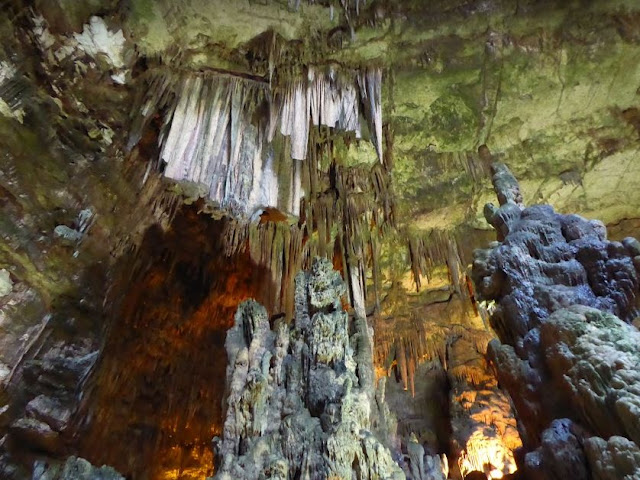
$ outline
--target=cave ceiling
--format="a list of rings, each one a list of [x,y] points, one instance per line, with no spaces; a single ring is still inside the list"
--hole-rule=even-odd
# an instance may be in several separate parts
[[[383,122],[393,133],[393,179],[401,225],[421,231],[458,229],[463,225],[486,230],[481,208],[492,195],[486,176],[477,174],[484,153],[507,161],[520,180],[527,202],[550,202],[561,211],[574,211],[615,225],[625,221],[630,229],[638,226],[637,154],[640,116],[638,106],[640,80],[639,9],[635,1],[445,1],[345,2],[346,8],[334,2],[234,1],[97,1],[78,3],[60,0],[35,3],[53,35],[77,35],[93,13],[103,16],[112,30],[124,32],[124,64],[133,57],[145,59],[145,69],[163,68],[191,71],[217,71],[264,81],[291,76],[310,65],[338,65],[344,68],[380,67],[383,72]],[[371,146],[362,142],[353,149],[354,162],[371,162]],[[134,82],[139,69],[129,74]],[[115,86],[113,95],[122,95]]]
[[[416,230],[455,229],[463,225],[486,229],[481,208],[492,194],[485,176],[477,179],[478,148],[484,145],[493,156],[506,160],[520,180],[527,202],[551,203],[561,211],[575,211],[613,225],[623,221],[637,227],[639,196],[637,151],[639,131],[638,90],[640,86],[639,7],[635,1],[532,2],[522,1],[444,1],[346,2],[347,8],[331,2],[237,1],[170,1],[88,2],[82,6],[63,1],[37,3],[54,33],[79,31],[92,13],[105,14],[114,31],[123,28],[126,47],[147,60],[147,68],[171,68],[197,71],[211,69],[268,81],[274,70],[279,77],[294,75],[304,66],[334,64],[354,68],[373,66],[383,69],[383,120],[393,133],[393,176],[401,224]],[[370,161],[372,154],[368,144],[355,149],[356,161]]]

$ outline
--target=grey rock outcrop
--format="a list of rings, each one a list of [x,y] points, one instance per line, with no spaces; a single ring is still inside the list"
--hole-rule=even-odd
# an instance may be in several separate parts
[[[10,277],[9,272],[5,269],[0,269],[0,297],[8,295],[13,289],[13,283]]]
[[[404,479],[405,475],[394,459],[392,435],[380,434],[374,426],[388,425],[388,409],[384,409],[384,387],[377,392],[374,387],[371,343],[366,321],[360,320],[351,321],[341,305],[341,297],[345,292],[345,287],[339,275],[327,260],[315,259],[310,273],[301,272],[296,278],[296,298],[295,324],[291,327],[280,321],[271,330],[266,310],[254,301],[247,301],[240,305],[235,318],[235,324],[227,334],[226,347],[229,361],[227,373],[227,411],[222,439],[215,442],[217,453],[216,479],[296,478],[317,479],[335,478],[386,479]]]
[[[640,377],[636,371],[640,356],[640,333],[630,324],[638,314],[640,278],[640,251],[636,239],[628,238],[622,242],[608,241],[604,224],[574,215],[557,214],[549,205],[523,207],[518,189],[504,164],[494,165],[494,184],[501,206],[484,209],[489,221],[496,229],[501,242],[494,242],[489,249],[474,252],[473,277],[478,299],[496,302],[490,320],[502,343],[495,340],[490,343],[488,353],[496,369],[500,383],[510,393],[516,409],[519,429],[527,455],[525,461],[526,470],[533,479],[631,478],[640,467],[637,456],[640,439]]]
[[[36,462],[33,473],[32,480],[124,480],[124,477],[120,475],[117,471],[108,466],[96,467],[86,460],[82,458],[72,456],[67,459],[64,464],[50,464],[40,461]]]

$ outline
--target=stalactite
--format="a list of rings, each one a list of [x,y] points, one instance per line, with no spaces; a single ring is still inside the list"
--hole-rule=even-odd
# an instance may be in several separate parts
[[[303,68],[300,73],[288,75],[275,66],[283,60],[274,39],[270,48],[269,82],[213,72],[191,73],[165,67],[152,67],[146,75],[147,91],[134,108],[130,149],[136,145],[154,117],[159,114],[164,121],[159,133],[159,167],[165,177],[178,182],[173,191],[193,200],[201,196],[209,202],[203,209],[216,215],[229,214],[238,221],[225,226],[226,254],[248,247],[255,262],[269,268],[276,285],[281,285],[273,305],[290,312],[293,272],[302,267],[314,256],[334,256],[334,245],[340,245],[339,256],[349,288],[350,302],[360,316],[366,316],[367,281],[373,268],[374,288],[380,287],[375,256],[382,237],[393,228],[393,200],[388,169],[383,160],[381,89],[382,74],[380,69],[353,71],[335,65]],[[365,122],[379,162],[372,165],[350,166],[335,158],[334,143],[345,141],[344,137],[359,139],[362,135],[361,117]],[[299,218],[266,226],[258,220],[258,215],[269,207]]]
[[[466,297],[470,292],[463,286],[466,282],[462,266],[468,263],[462,254],[459,245],[459,241],[455,234],[444,231],[432,230],[426,235],[411,233],[407,235],[407,240],[412,272],[417,292],[422,288],[422,276],[426,277],[430,281],[433,268],[442,265],[447,265],[450,277],[450,282],[455,288],[458,294]]]
[[[139,141],[145,128],[156,113],[164,114],[164,123],[159,140],[161,148],[159,158],[167,178],[184,183],[199,196],[207,198],[224,211],[240,217],[248,217],[259,208],[276,207],[298,216],[300,201],[304,194],[301,184],[302,165],[295,160],[304,160],[308,157],[310,127],[326,126],[339,131],[354,132],[358,139],[361,134],[360,120],[361,113],[367,120],[378,155],[382,159],[381,71],[377,69],[361,73],[330,67],[325,71],[310,66],[302,77],[272,87],[265,82],[215,73],[183,73],[169,70],[153,71],[149,74],[147,94],[135,108],[129,148],[133,148]],[[284,148],[294,168],[281,169],[278,164],[282,157],[269,148],[274,143],[276,130],[289,139]],[[288,197],[283,200],[278,189],[287,184]],[[282,178],[277,172],[289,172],[287,178]],[[364,113],[358,110],[361,104],[365,105]]]
[[[373,142],[381,162],[383,157],[382,132],[382,117],[381,94],[382,75],[380,69],[372,69],[359,76],[360,87],[363,94],[363,99],[365,106],[366,117],[369,123]]]
[[[384,236],[395,230],[393,193],[390,184],[389,166],[384,160],[383,142],[391,138],[388,130],[383,137],[381,100],[382,74],[380,68],[356,72],[334,66],[306,68],[302,74],[287,76],[274,67],[270,82],[224,75],[218,72],[188,73],[164,68],[150,70],[148,93],[134,110],[134,125],[129,147],[135,145],[152,118],[159,113],[165,121],[159,134],[160,151],[159,160],[165,177],[179,181],[173,192],[192,198],[206,197],[211,205],[202,209],[219,215],[229,213],[238,220],[225,226],[226,254],[248,247],[254,262],[270,270],[274,284],[281,287],[275,296],[274,307],[291,312],[292,271],[307,266],[309,259],[317,255],[328,257],[338,254],[349,289],[350,302],[360,316],[365,316],[372,300],[378,311],[380,282],[377,259]],[[426,237],[408,237],[412,268],[419,289],[421,276],[428,275],[435,265],[448,264],[454,289],[463,296],[462,260],[456,241],[440,231]],[[367,165],[346,165],[336,154],[336,144],[361,137],[360,117],[365,119],[379,162]],[[261,213],[270,207],[298,218],[263,223]],[[271,48],[271,55],[277,64],[278,52]],[[373,285],[373,296],[368,290],[369,278]]]
[[[471,318],[475,315],[470,300],[461,298],[463,310],[451,312],[447,310],[437,313],[440,321],[436,323],[424,321],[422,317],[409,319],[400,329],[395,323],[393,329],[389,329],[384,325],[383,320],[377,320],[374,326],[376,333],[376,338],[374,356],[374,363],[388,371],[392,365],[396,365],[405,390],[409,390],[414,381],[415,367],[419,364],[426,361],[439,361],[445,370],[450,370],[447,360],[447,346],[461,338],[474,347],[479,356],[486,353],[488,344],[493,337],[492,331],[470,327],[463,319],[467,317]],[[467,381],[471,384],[477,384],[480,378],[476,370],[462,366],[451,370],[451,374]]]

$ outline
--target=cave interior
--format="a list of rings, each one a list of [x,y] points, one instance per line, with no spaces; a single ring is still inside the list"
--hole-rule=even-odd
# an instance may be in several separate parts
[[[640,3],[631,0],[5,0],[0,15],[0,478],[10,480],[322,480],[448,480],[640,480],[640,191]]]

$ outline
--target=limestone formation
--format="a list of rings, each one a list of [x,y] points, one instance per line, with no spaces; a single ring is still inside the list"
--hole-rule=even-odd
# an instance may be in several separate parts
[[[489,479],[501,478],[505,475],[513,473],[517,468],[513,452],[522,445],[517,431],[516,424],[509,398],[498,388],[498,384],[485,359],[486,343],[481,351],[464,338],[451,340],[447,353],[449,382],[451,386],[450,398],[451,434],[451,453],[456,459],[463,478],[472,471],[483,471]]]
[[[13,288],[13,283],[10,277],[9,272],[5,269],[0,269],[0,297],[5,296],[12,292]]]
[[[182,183],[197,196],[208,198],[221,208],[239,216],[249,217],[259,208],[276,207],[295,215],[300,214],[302,160],[307,159],[310,128],[324,126],[361,137],[361,117],[366,119],[378,157],[382,162],[382,124],[381,93],[382,75],[380,70],[342,71],[336,67],[325,69],[309,67],[305,75],[277,86],[254,80],[215,74],[178,75],[164,72],[151,79],[146,97],[135,117],[138,127],[133,131],[128,148],[133,148],[140,139],[142,128],[161,109],[169,110],[164,119],[164,133],[160,139],[160,161],[165,164],[164,175],[168,178]],[[288,138],[290,145],[283,153],[276,147],[276,132]],[[278,154],[286,158],[287,166],[283,171],[278,168]],[[282,191],[289,192],[284,199]]]
[[[493,340],[488,349],[502,386],[508,390],[516,407],[519,427],[527,453],[525,462],[526,470],[536,478],[614,478],[636,478],[624,476],[639,468],[637,453],[640,440],[640,426],[637,422],[640,403],[640,379],[636,371],[640,356],[640,334],[630,323],[638,314],[640,251],[636,239],[628,238],[621,242],[607,241],[604,224],[574,215],[557,214],[550,206],[538,205],[524,208],[517,184],[503,164],[493,166],[495,187],[500,203],[500,208],[488,207],[484,211],[502,239],[489,249],[474,252],[473,276],[479,300],[496,302],[490,320],[503,344]]]
[[[487,325],[443,312],[457,301],[475,307],[465,274],[470,252],[493,234],[481,215],[491,158],[508,158],[523,188],[505,168],[496,167],[496,181],[504,207],[486,210],[507,243],[531,198],[604,221],[615,239],[640,231],[640,112],[638,101],[640,1],[495,0],[5,0],[0,15],[0,479],[30,479],[34,459],[77,455],[95,464],[112,464],[129,479],[198,479],[213,475],[209,439],[222,433],[221,399],[224,388],[224,335],[241,300],[256,297],[275,320],[272,359],[261,366],[235,404],[240,409],[232,429],[268,432],[282,417],[255,418],[243,428],[245,394],[259,398],[258,410],[282,412],[268,403],[291,376],[300,376],[308,418],[295,413],[294,393],[283,398],[294,460],[303,456],[299,432],[319,418],[321,438],[311,428],[304,441],[335,454],[336,444],[322,444],[343,408],[361,408],[345,392],[344,375],[370,399],[369,429],[409,478],[443,477],[440,457],[446,452],[456,478],[459,452],[476,474],[509,458],[504,432],[512,429],[505,399],[484,364]],[[573,325],[542,331],[558,305],[580,302],[640,323],[627,292],[636,287],[623,258],[616,266],[619,244],[601,244],[560,262],[545,260],[523,274],[516,267],[529,254],[485,255],[491,274],[486,286],[499,297],[477,308],[499,306],[494,323],[506,346],[489,350],[519,408],[531,472],[579,464],[604,477],[629,475],[635,433],[632,368],[610,372],[589,352],[577,352],[588,338],[603,346],[609,325],[575,341],[563,338]],[[357,314],[357,321],[337,321],[332,304],[316,307],[280,333],[280,323],[294,319],[294,278],[317,255],[331,259],[347,284],[342,306]],[[295,356],[298,330],[316,369],[270,373],[280,357],[287,367]],[[378,383],[366,365],[372,343],[379,376],[397,373],[397,382]],[[75,215],[90,206],[96,220],[88,231]],[[421,296],[421,286],[438,291],[435,269],[446,268],[441,291]],[[603,388],[596,390],[589,365],[603,375]],[[560,340],[572,354],[554,350],[544,339]],[[384,409],[391,398],[401,433]],[[559,288],[553,269],[565,268],[566,284]],[[286,466],[276,457],[270,475],[277,476]],[[416,408],[394,408],[409,397]],[[366,453],[368,444],[361,439],[353,444]],[[520,328],[514,331],[508,317],[516,317]],[[633,356],[612,356],[624,364]],[[376,327],[374,342],[366,322]],[[606,295],[593,290],[606,283]]]
[[[331,478],[402,479],[406,477],[396,462],[397,452],[389,437],[376,432],[374,424],[385,424],[384,391],[374,392],[372,354],[369,332],[363,319],[351,321],[341,307],[341,298],[345,292],[345,287],[338,273],[332,270],[331,262],[317,258],[309,273],[301,272],[296,279],[296,298],[295,324],[290,327],[285,322],[279,322],[271,329],[265,308],[254,301],[243,302],[237,311],[234,326],[228,333],[226,343],[228,358],[226,406],[227,410],[222,439],[217,444],[218,465],[216,479],[290,478],[324,479]],[[414,447],[409,455],[415,478],[427,479],[424,452]]]
[[[43,461],[37,461],[34,466],[34,470],[32,480],[124,480],[124,477],[112,468],[107,466],[96,467],[86,460],[82,458],[72,456],[67,459],[63,465],[56,462],[49,464]]]

